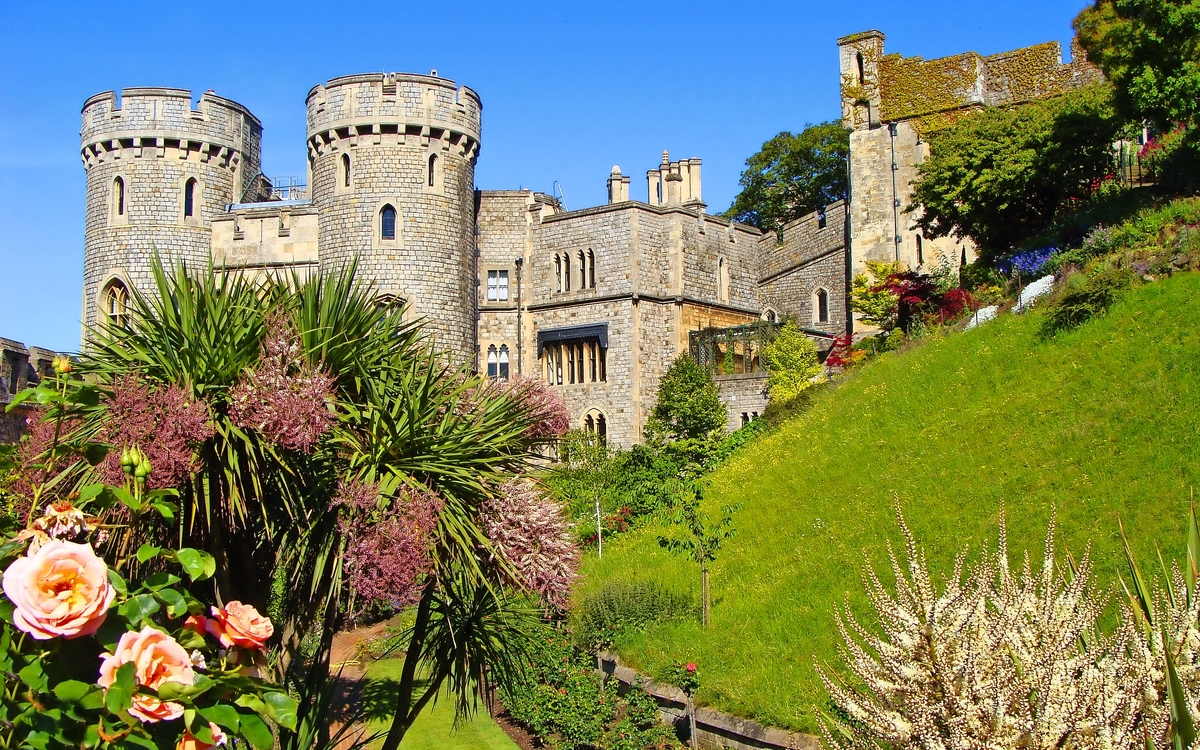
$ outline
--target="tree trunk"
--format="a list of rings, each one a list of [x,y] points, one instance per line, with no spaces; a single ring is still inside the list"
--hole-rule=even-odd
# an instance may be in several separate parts
[[[701,562],[702,582],[702,627],[708,628],[710,622],[710,603],[709,580],[709,572],[706,563]]]
[[[598,498],[594,500],[595,508],[595,512],[597,523],[598,558],[602,558],[602,538],[603,534],[602,525],[601,513],[599,500]]]
[[[396,750],[414,720],[412,698],[416,675],[416,670],[424,645],[424,639],[429,622],[435,582],[431,579],[426,585],[419,603],[410,643],[405,655],[405,662],[400,682],[393,720],[383,744],[381,750]]]

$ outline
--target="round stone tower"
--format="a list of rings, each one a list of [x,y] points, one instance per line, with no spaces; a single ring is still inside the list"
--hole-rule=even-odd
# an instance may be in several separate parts
[[[342,266],[357,258],[362,276],[375,282],[380,294],[402,298],[435,335],[439,346],[462,358],[475,355],[475,317],[474,168],[480,144],[481,102],[476,92],[435,75],[367,74],[339,77],[312,89],[306,99],[310,196],[320,215],[320,262],[323,269]]]
[[[228,204],[238,202],[247,186],[260,171],[261,122],[243,106],[209,92],[202,95],[194,109],[190,91],[165,88],[125,88],[119,98],[111,91],[98,94],[85,101],[82,111],[82,156],[86,174],[86,201],[82,319],[86,329],[107,317],[120,319],[130,289],[150,290],[152,283],[150,267],[156,249],[168,269],[181,260],[191,268],[206,270],[211,258],[210,222]]]

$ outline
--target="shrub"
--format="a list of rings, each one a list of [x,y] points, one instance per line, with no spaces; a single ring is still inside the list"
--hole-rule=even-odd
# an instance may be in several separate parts
[[[599,591],[579,601],[572,611],[572,621],[575,644],[584,649],[591,650],[607,647],[623,634],[638,631],[652,623],[670,619],[698,617],[699,611],[692,593],[673,591],[654,581],[610,581]]]
[[[767,387],[770,400],[781,402],[789,401],[814,384],[812,380],[824,370],[818,360],[815,345],[799,328],[794,321],[788,320],[775,337],[763,350],[762,357],[769,371]]]
[[[652,698],[636,686],[625,697],[619,696],[615,682],[607,682],[596,674],[592,657],[573,646],[567,633],[550,625],[541,627],[534,640],[529,667],[501,688],[501,699],[513,718],[528,728],[543,745],[560,750],[636,750],[679,747],[672,728],[658,721],[657,707]]]
[[[716,386],[709,373],[702,368],[686,353],[682,353],[671,365],[660,382],[656,402],[645,430],[648,439],[661,442],[701,436],[723,427],[727,419],[725,407],[720,400]]]
[[[1089,276],[1079,273],[1069,276],[1060,294],[1047,307],[1041,330],[1043,336],[1048,337],[1073,328],[1104,312],[1115,303],[1133,282],[1133,274],[1126,268],[1110,268],[1097,271]]]

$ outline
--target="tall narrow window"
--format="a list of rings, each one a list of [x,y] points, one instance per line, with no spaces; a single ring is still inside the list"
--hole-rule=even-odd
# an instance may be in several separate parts
[[[562,271],[561,258],[556,254],[554,259],[555,275],[555,293],[562,293]]]
[[[818,220],[818,228],[823,229],[827,227],[827,218],[825,210],[819,211],[817,216]]]
[[[576,381],[575,372],[576,363],[575,348],[573,344],[567,344],[567,358],[568,382],[573,385]]]
[[[595,280],[595,257],[593,251],[589,250],[587,254],[588,262],[588,288],[595,288],[596,283]]]
[[[824,289],[818,289],[815,294],[815,303],[814,308],[815,318],[815,322],[820,323],[829,323],[829,297],[828,292]]]
[[[381,211],[380,218],[380,237],[384,240],[395,240],[396,234],[396,210],[390,205],[385,205]]]
[[[588,289],[587,278],[587,268],[585,256],[582,250],[578,252],[577,257],[579,265],[580,280],[579,289]]]
[[[555,384],[559,385],[563,385],[563,353],[560,345],[554,345],[555,367]]]
[[[509,348],[505,345],[501,345],[499,352],[499,378],[507,380],[509,377],[510,370],[509,355]]]
[[[865,83],[865,73],[864,58],[861,52],[856,53],[857,71],[857,81],[860,86]]]
[[[343,188],[350,188],[351,184],[351,162],[348,154],[343,154],[341,158],[342,184]]]
[[[590,413],[585,416],[584,425],[585,431],[589,433],[595,433],[595,420],[592,414]]]
[[[590,382],[597,382],[597,375],[598,359],[597,354],[598,342],[589,342],[588,344],[589,366]]]
[[[119,327],[125,327],[127,323],[128,290],[123,283],[114,279],[105,289],[103,296],[104,312],[110,324]]]
[[[499,271],[498,298],[499,301],[507,301],[509,298],[508,273],[507,269]]]
[[[602,440],[606,438],[607,433],[606,418],[602,412],[597,417],[597,434]]]
[[[574,347],[576,354],[576,370],[577,378],[576,382],[582,383],[585,382],[584,377],[585,373],[584,352],[582,343],[576,343]]]
[[[428,160],[427,177],[427,183],[428,187],[435,187],[436,182],[437,156],[436,154],[431,154]]]
[[[487,376],[490,378],[496,378],[498,375],[498,350],[494,345],[490,345],[487,351]]]
[[[923,240],[921,234],[915,235],[917,255],[918,265],[919,266],[923,264]]]
[[[194,217],[194,206],[196,183],[195,179],[190,178],[185,182],[183,199],[184,209],[184,218]]]
[[[571,291],[571,265],[569,253],[564,253],[563,257],[563,291],[567,292]]]
[[[606,354],[607,350],[602,346],[598,347],[599,359],[599,382],[606,382]]]
[[[718,263],[717,275],[716,282],[717,296],[719,300],[724,300],[726,295],[725,284],[725,262],[724,258],[719,258]]]
[[[113,212],[116,217],[123,217],[125,214],[125,183],[122,177],[118,177],[114,179],[113,188]]]

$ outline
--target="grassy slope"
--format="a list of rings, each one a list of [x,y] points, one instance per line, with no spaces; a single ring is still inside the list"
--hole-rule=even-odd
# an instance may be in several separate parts
[[[1051,507],[1057,507],[1060,544],[1078,555],[1090,539],[1100,581],[1107,587],[1123,569],[1116,522],[1120,516],[1147,564],[1157,537],[1168,555],[1179,557],[1188,492],[1200,477],[1200,274],[1185,274],[1135,290],[1105,317],[1044,344],[1034,338],[1040,315],[1005,316],[979,330],[937,339],[909,352],[885,356],[818,398],[812,410],[741,453],[712,477],[711,506],[745,501],[734,522],[739,531],[715,566],[713,626],[705,633],[692,623],[663,623],[616,644],[623,657],[649,674],[660,673],[671,661],[696,660],[703,675],[699,701],[788,728],[812,731],[825,694],[813,670],[814,658],[836,663],[837,635],[831,610],[848,592],[853,609],[866,612],[860,584],[864,553],[887,580],[885,539],[900,540],[892,509],[894,495],[935,569],[948,570],[957,549],[995,538],[1000,504],[1006,505],[1012,557],[1029,548],[1038,562]],[[666,555],[654,542],[658,530],[649,527],[606,543],[604,560],[586,560],[581,595],[611,579],[655,577],[674,586],[699,588],[696,568]]]
[[[461,750],[519,750],[517,746],[484,711],[454,728],[454,705],[445,695],[435,705],[431,704],[422,712],[406,735],[402,745],[405,750],[441,750],[446,747]],[[403,667],[403,659],[391,659],[375,662],[368,671],[369,680],[364,690],[364,699],[369,720],[368,727],[369,731],[384,730],[390,725],[392,708],[395,704],[395,692]]]

